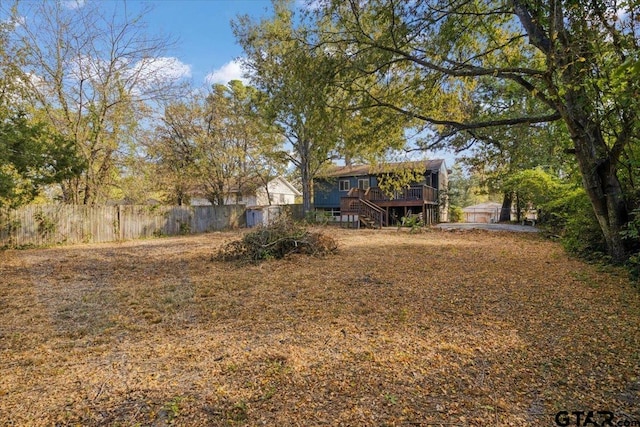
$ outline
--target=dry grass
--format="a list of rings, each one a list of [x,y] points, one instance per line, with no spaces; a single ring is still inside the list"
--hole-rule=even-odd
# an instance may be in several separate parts
[[[322,258],[295,256],[248,267],[210,260],[216,249],[237,235],[217,233],[195,237],[21,251],[0,251],[0,425],[67,425],[302,426],[467,425],[472,426],[553,425],[553,415],[560,410],[610,410],[620,417],[640,417],[640,295],[620,273],[604,272],[567,257],[558,245],[531,235],[479,232],[433,232],[418,234],[389,231],[329,230],[339,243],[339,254]]]

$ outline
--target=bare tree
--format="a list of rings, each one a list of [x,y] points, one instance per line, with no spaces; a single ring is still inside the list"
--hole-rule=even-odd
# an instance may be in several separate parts
[[[33,108],[54,130],[74,142],[77,151],[86,164],[86,172],[77,178],[64,182],[62,186],[63,200],[68,203],[93,204],[109,197],[110,186],[116,177],[119,157],[127,150],[135,149],[137,133],[141,124],[151,113],[153,103],[173,97],[180,87],[181,77],[189,72],[188,67],[164,54],[172,44],[166,37],[149,37],[145,30],[143,18],[147,10],[134,14],[129,13],[126,3],[87,2],[70,9],[65,2],[45,1],[39,3],[23,3],[16,9],[18,25],[14,29],[15,41],[24,53],[26,82],[32,90],[30,100]]]

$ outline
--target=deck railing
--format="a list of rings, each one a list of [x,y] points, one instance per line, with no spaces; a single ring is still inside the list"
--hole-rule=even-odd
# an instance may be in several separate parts
[[[346,196],[341,197],[341,211],[355,213],[359,207],[355,203],[360,199],[366,200],[374,203],[390,201],[401,203],[405,201],[419,201],[436,203],[438,199],[438,190],[432,187],[422,185],[420,186],[411,186],[402,190],[396,191],[390,196],[385,193],[378,187],[371,187],[366,190],[358,188],[353,188],[348,192]]]
[[[421,200],[425,202],[437,202],[437,189],[424,185],[418,186],[411,186],[402,190],[396,191],[390,196],[385,193],[378,187],[371,187],[364,192],[364,199],[374,202],[379,201],[389,201],[391,200],[400,202],[403,201],[410,201]]]
[[[349,195],[341,197],[340,202],[340,209],[341,213],[346,214],[358,214],[359,208],[361,198],[357,196],[351,196]]]
[[[373,221],[375,225],[381,228],[387,224],[386,211],[377,206],[371,202],[364,199],[360,199],[359,215],[362,215],[367,217]]]

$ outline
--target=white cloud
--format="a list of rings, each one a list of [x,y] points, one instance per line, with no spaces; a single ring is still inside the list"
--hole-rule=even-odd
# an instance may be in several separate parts
[[[26,17],[22,16],[23,15],[19,15],[17,16],[13,16],[9,18],[2,21],[1,22],[2,24],[7,26],[8,28],[3,28],[2,31],[4,32],[9,31],[9,28],[12,30],[18,29],[17,28],[25,25],[26,21]]]
[[[138,61],[134,66],[132,71],[139,74],[149,80],[171,81],[175,81],[191,77],[191,66],[182,62],[178,58],[172,57],[159,57],[155,58],[148,58]]]
[[[243,75],[244,70],[243,70],[241,62],[238,60],[234,60],[225,64],[221,67],[208,74],[205,78],[205,83],[210,85],[218,83],[226,84],[232,80],[240,80],[247,85],[248,81]]]
[[[65,8],[70,9],[72,10],[81,8],[85,5],[86,1],[87,0],[66,0],[62,2],[62,3]]]
[[[182,80],[191,77],[191,66],[182,62],[176,57],[152,57],[141,59],[132,64],[125,58],[118,59],[115,63],[111,64],[101,59],[85,55],[80,55],[70,63],[69,72],[69,78],[78,81],[83,80],[88,81],[92,84],[102,84],[117,75],[123,78],[122,82],[127,90],[136,95],[174,85]]]

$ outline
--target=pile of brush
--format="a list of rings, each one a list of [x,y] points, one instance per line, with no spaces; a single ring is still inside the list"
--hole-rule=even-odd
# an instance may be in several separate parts
[[[308,231],[305,227],[296,223],[287,215],[283,215],[267,226],[259,226],[254,230],[244,235],[242,239],[225,244],[214,256],[214,260],[235,260],[255,263],[270,259],[280,259],[292,253],[297,253],[318,256],[334,253],[337,249],[337,244],[334,239],[321,233]]]

